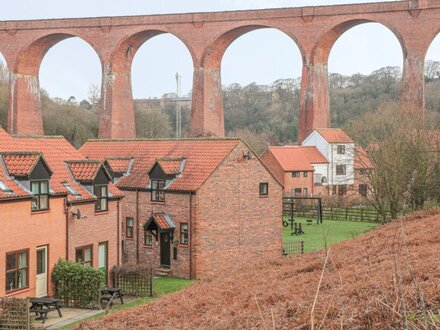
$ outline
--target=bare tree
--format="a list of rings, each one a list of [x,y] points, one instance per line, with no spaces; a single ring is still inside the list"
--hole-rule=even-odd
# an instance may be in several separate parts
[[[351,124],[349,131],[351,136],[365,149],[366,155],[364,159],[370,161],[373,166],[373,170],[364,173],[364,180],[368,184],[370,192],[370,202],[382,216],[385,222],[387,210],[391,213],[392,218],[396,218],[405,207],[414,210],[422,209],[426,201],[438,198],[439,166],[439,132],[431,129],[430,125],[419,112],[403,108],[394,102],[382,106],[376,113],[366,114],[359,120]]]

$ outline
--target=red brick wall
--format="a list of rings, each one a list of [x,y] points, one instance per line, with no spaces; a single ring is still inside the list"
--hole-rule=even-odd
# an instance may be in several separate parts
[[[66,219],[64,209],[64,198],[50,198],[50,209],[46,211],[31,213],[31,204],[30,200],[25,201],[3,202],[0,203],[1,236],[0,251],[0,296],[5,296],[5,273],[6,253],[25,249],[29,249],[29,288],[6,294],[6,296],[15,296],[20,297],[35,296],[36,276],[36,248],[40,246],[48,245],[48,294],[53,295],[53,286],[50,275],[53,269],[54,264],[61,258],[65,258],[66,254],[66,237],[65,233],[66,223]]]
[[[292,177],[292,172],[285,172],[284,179],[284,190],[285,194],[290,196],[292,194],[292,190],[295,188],[301,188],[302,190],[302,196],[303,194],[303,189],[306,188],[308,189],[308,196],[311,196],[312,193],[314,193],[313,178],[313,171],[307,171],[307,177],[304,177],[304,171],[300,171],[300,177]]]
[[[143,225],[148,221],[151,216],[152,212],[167,212],[176,226],[174,236],[180,239],[180,223],[185,222],[190,224],[190,197],[188,193],[171,193],[167,192],[165,196],[165,203],[151,202],[151,192],[139,191],[137,196],[135,191],[124,191],[125,196],[122,202],[122,230],[124,243],[123,258],[125,262],[136,262],[137,248],[139,255],[139,262],[156,268],[160,268],[160,242],[153,237],[153,246],[146,246],[144,243],[144,236]],[[178,254],[177,252],[178,259],[174,261],[172,252],[173,243],[170,250],[172,275],[182,277],[189,277],[189,245],[177,244]],[[126,218],[131,216],[134,220],[134,238],[131,239],[126,237]],[[138,199],[138,205],[139,223],[136,225],[137,214],[136,203],[137,197]]]
[[[249,149],[241,142],[207,180],[197,192],[197,210],[194,241],[196,278],[205,278],[226,271],[230,268],[260,258],[273,257],[281,255],[282,225],[282,188],[255,157],[250,160],[245,160],[242,155]],[[259,182],[269,182],[269,195],[264,197],[259,196]]]
[[[69,209],[69,217],[68,228],[69,238],[68,247],[69,251],[68,258],[70,260],[75,261],[75,254],[76,248],[89,245],[93,245],[93,266],[98,268],[98,244],[104,242],[108,242],[108,269],[110,270],[113,266],[118,264],[118,226],[119,228],[119,234],[121,229],[118,220],[118,201],[109,201],[108,206],[109,212],[95,213],[94,207],[94,203],[80,204],[73,204]],[[82,218],[78,219],[70,213],[77,211],[79,208]]]

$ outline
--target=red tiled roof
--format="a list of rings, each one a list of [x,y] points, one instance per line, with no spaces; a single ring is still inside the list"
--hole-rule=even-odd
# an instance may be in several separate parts
[[[358,146],[355,150],[354,168],[357,169],[373,169],[374,167],[366,152],[362,147]]]
[[[176,175],[180,173],[183,160],[185,160],[183,158],[177,159],[168,159],[164,158],[166,159],[157,159],[156,163],[162,168],[163,172],[167,175]]]
[[[75,180],[81,182],[92,182],[95,178],[98,172],[102,166],[102,163],[98,161],[88,160],[78,160],[74,161],[68,161],[66,162]]]
[[[327,142],[332,143],[353,143],[353,141],[342,129],[336,128],[318,128],[320,129],[316,129],[316,130]]]
[[[175,228],[175,226],[170,217],[165,213],[156,213],[158,214],[153,214],[153,218],[158,226],[162,229],[162,230]]]
[[[40,153],[24,152],[9,152],[5,153],[2,153],[3,160],[8,172],[9,176],[24,177],[30,175],[35,166],[40,159],[41,155]]]
[[[314,171],[312,164],[328,163],[328,160],[320,153],[316,147],[310,146],[272,146],[267,149],[269,150],[278,162],[284,171]]]
[[[132,158],[108,158],[106,160],[108,164],[113,172],[123,174],[123,173],[127,173],[130,165],[130,163],[132,160]]]
[[[68,194],[69,201],[76,201],[94,200],[97,198],[83,187],[74,181],[65,162],[71,160],[85,160],[85,157],[66,140],[62,137],[37,137],[11,136],[0,128],[0,152],[35,152],[42,153],[45,161],[53,173],[50,182],[51,189],[56,194]],[[109,186],[109,193],[115,197],[123,197],[122,192],[110,183]],[[72,195],[64,185],[65,182],[71,185],[74,190],[80,195],[78,196]]]
[[[200,186],[235,147],[240,143],[240,139],[225,138],[223,139],[181,139],[177,140],[171,139],[149,140],[92,140],[83,145],[80,149],[84,156],[90,159],[103,160],[110,157],[133,157],[134,161],[129,176],[124,176],[117,182],[117,186],[123,188],[146,188],[149,181],[148,173],[157,159],[166,158],[178,158],[185,157],[186,161],[182,176],[175,179],[167,190],[182,191],[192,191],[197,190]]]

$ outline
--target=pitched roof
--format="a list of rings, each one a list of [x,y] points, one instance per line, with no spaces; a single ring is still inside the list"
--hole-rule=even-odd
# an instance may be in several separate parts
[[[22,187],[17,184],[14,180],[9,177],[3,164],[0,164],[0,200],[14,199],[21,198],[29,198],[30,196],[29,192]]]
[[[41,158],[42,154],[41,153],[27,152],[7,152],[5,153],[1,153],[3,160],[9,175],[19,177],[25,177],[29,176],[36,165]]]
[[[314,171],[312,164],[328,163],[328,161],[319,151],[316,147],[312,146],[270,146],[267,150],[272,153],[272,154],[278,162],[284,171]]]
[[[162,213],[154,213],[151,218],[150,221],[153,220],[161,230],[173,229],[176,228],[176,227],[170,216],[166,213],[164,212]]]
[[[366,152],[362,147],[358,146],[355,150],[354,168],[357,169],[373,169],[374,167],[373,163],[371,161],[368,157],[367,153]]]
[[[112,171],[119,174],[123,174],[128,172],[132,161],[132,160],[131,156],[130,158],[107,158],[106,161]]]
[[[353,143],[353,141],[342,129],[336,128],[317,128],[319,129],[314,129],[329,143]]]
[[[25,136],[11,136],[0,128],[0,152],[30,152],[43,154],[44,159],[53,173],[50,182],[51,190],[56,194],[67,194],[69,201],[91,201],[96,199],[95,196],[73,179],[65,161],[74,160],[85,160],[85,157],[66,140],[62,137],[56,136],[35,136],[31,137]],[[112,184],[109,184],[109,194],[113,197],[122,197],[123,193]],[[68,183],[78,194],[74,195],[67,189],[64,183]],[[13,189],[17,196],[20,192]]]
[[[182,164],[184,160],[184,158],[175,158],[177,159],[171,158],[160,158],[156,160],[156,164],[158,164],[166,175],[176,175],[180,174],[183,169],[182,168]]]
[[[73,161],[65,161],[70,170],[75,180],[79,182],[92,182],[95,178],[102,166],[102,163],[98,161],[88,160],[77,160]]]
[[[117,186],[121,188],[146,188],[149,181],[148,172],[155,163],[157,159],[173,159],[185,157],[185,165],[181,176],[176,178],[169,186],[167,190],[182,191],[195,191],[211,174],[234,148],[239,144],[241,140],[236,138],[201,138],[197,139],[160,139],[150,140],[146,139],[128,140],[90,140],[79,149],[89,159],[103,160],[110,157],[133,157],[134,159],[129,176],[124,176],[117,182]],[[170,162],[170,165],[164,165],[169,171],[175,171],[178,163]]]

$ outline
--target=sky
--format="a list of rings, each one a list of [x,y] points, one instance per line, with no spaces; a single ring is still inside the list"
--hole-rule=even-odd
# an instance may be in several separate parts
[[[0,20],[12,20],[83,17],[136,15],[255,9],[371,2],[379,2],[371,0],[209,0],[66,0],[16,0],[3,3],[0,13]],[[269,84],[278,79],[300,77],[302,65],[298,47],[288,36],[275,29],[262,29],[245,34],[232,43],[223,57],[221,75],[224,86],[235,82],[245,86],[250,83]],[[134,58],[132,66],[132,81],[134,98],[160,97],[167,92],[175,92],[176,87],[175,75],[178,71],[182,78],[182,96],[190,93],[192,86],[192,60],[185,46],[174,35],[164,34],[152,38],[141,47]],[[101,64],[94,50],[85,42],[78,38],[71,38],[58,43],[49,50],[42,62],[40,69],[40,85],[52,96],[66,99],[73,95],[78,101],[88,98],[88,92],[91,85],[101,86]],[[382,25],[374,23],[368,23],[354,27],[342,35],[335,44],[331,52],[329,62],[329,71],[347,75],[359,72],[366,74],[385,66],[401,66],[403,61],[401,48],[394,34]],[[436,37],[428,52],[427,59],[440,60],[440,37]]]

